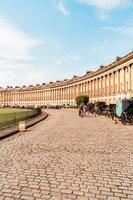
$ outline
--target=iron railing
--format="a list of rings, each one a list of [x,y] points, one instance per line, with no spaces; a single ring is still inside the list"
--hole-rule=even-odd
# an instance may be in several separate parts
[[[29,109],[19,112],[4,113],[0,113],[0,129],[3,128],[13,125],[17,124],[20,121],[26,120],[30,118],[34,117],[40,114],[41,114],[41,109]]]

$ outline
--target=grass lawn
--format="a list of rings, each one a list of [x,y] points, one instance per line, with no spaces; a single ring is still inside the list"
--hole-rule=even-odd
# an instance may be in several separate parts
[[[0,114],[14,113],[21,112],[26,112],[30,110],[31,109],[26,109],[12,108],[0,108]]]
[[[36,110],[28,109],[11,108],[3,108],[1,109],[0,110],[0,128],[6,127],[11,125],[14,124],[18,123],[20,121],[25,120],[36,114]]]

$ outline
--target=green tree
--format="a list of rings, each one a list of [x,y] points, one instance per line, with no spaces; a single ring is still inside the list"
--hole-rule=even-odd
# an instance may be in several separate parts
[[[87,104],[89,101],[89,96],[85,95],[79,95],[81,96],[77,96],[75,100],[77,105],[80,106],[82,104],[87,105]]]

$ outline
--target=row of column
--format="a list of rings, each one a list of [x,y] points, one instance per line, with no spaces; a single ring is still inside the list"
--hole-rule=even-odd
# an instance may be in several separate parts
[[[62,88],[55,88],[47,90],[30,91],[18,92],[14,91],[12,92],[10,91],[9,93],[7,92],[0,95],[1,101],[12,101],[16,102],[23,101],[44,101],[69,100],[74,99],[79,95],[89,95],[90,98],[96,98],[106,96],[114,95],[118,94],[122,92],[126,92],[132,90],[133,90],[133,69],[131,65],[119,69],[111,72],[107,74],[100,76],[100,75],[95,78],[78,83],[74,83],[73,85],[61,87]]]
[[[133,86],[133,78],[131,65],[127,66],[129,67],[125,67],[116,71],[113,71],[100,77],[87,81],[70,86],[60,89],[56,89],[52,90],[52,100],[67,99],[74,99],[79,95],[89,95],[90,98],[114,95],[124,92],[127,92],[131,90]]]

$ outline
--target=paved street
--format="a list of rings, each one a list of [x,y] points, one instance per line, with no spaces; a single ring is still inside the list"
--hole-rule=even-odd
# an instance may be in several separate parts
[[[46,120],[29,129],[24,133],[20,133],[0,141],[0,200],[16,200],[14,199],[29,200],[82,200],[133,200],[133,126],[124,126],[119,123],[115,125],[112,121],[103,117],[91,117],[80,119],[76,110],[72,111],[66,110],[49,110],[50,115]]]

